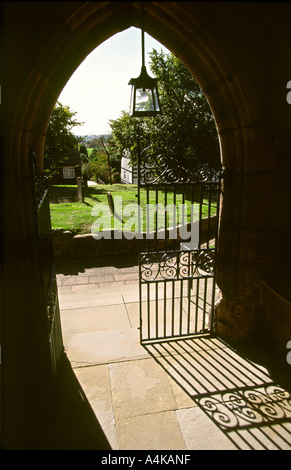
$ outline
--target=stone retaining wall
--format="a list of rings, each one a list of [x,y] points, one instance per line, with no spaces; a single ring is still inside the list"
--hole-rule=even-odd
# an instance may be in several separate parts
[[[62,229],[52,230],[52,233],[55,258],[82,258],[101,256],[124,254],[129,253],[131,254],[137,252],[138,246],[138,240],[134,238],[130,240],[122,232],[106,231],[103,232],[104,237],[97,240],[90,234],[75,235],[71,232]],[[200,222],[200,243],[205,243],[208,238],[211,239],[215,237],[217,218],[215,216],[208,219],[205,219]],[[151,249],[155,250],[157,247],[161,250],[165,248],[165,237],[157,240],[155,232],[152,239],[147,239],[145,233],[143,233],[143,239],[139,241],[141,245],[142,249]],[[167,237],[166,243],[167,249],[178,249],[182,240],[178,229],[178,234],[177,239],[171,240]]]
[[[90,257],[115,255],[128,253],[130,254],[137,253],[138,245],[138,240],[134,237],[131,241],[124,237],[120,239],[116,239],[112,236],[111,238],[102,238],[98,240],[94,239],[91,234],[74,235],[70,232],[61,230],[53,230],[53,241],[55,258],[86,258]],[[145,248],[148,243],[154,250],[155,244],[155,240],[142,240],[140,242]],[[163,240],[158,240],[158,248],[163,249],[165,241]],[[173,240],[171,248],[177,247],[177,240]]]

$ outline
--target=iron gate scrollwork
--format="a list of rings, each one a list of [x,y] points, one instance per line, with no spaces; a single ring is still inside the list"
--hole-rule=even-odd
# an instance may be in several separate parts
[[[174,171],[169,160],[160,154],[155,157],[150,149],[146,148],[139,154],[138,169],[138,200],[141,215],[139,224],[143,232],[151,236],[150,242],[140,243],[139,252],[140,326],[140,337],[141,343],[166,340],[179,337],[212,334],[214,330],[214,321],[213,310],[216,294],[215,274],[216,268],[216,247],[218,227],[220,188],[220,181],[193,181],[189,171],[176,165]],[[153,220],[150,220],[149,214],[153,214]]]
[[[141,264],[141,282],[144,282],[158,280],[190,279],[196,276],[213,275],[214,269],[214,249],[206,249],[187,251],[181,251],[153,252],[141,253],[140,266]]]
[[[139,183],[142,185],[150,184],[173,183],[191,182],[192,176],[190,171],[178,165],[173,160],[173,167],[171,164],[171,158],[167,157],[163,154],[154,155],[154,154],[150,147],[147,147],[141,151],[138,166],[139,164]]]

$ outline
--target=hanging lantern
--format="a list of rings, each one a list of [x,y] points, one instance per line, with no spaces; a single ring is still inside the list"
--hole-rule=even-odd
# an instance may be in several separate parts
[[[154,116],[162,112],[161,111],[157,86],[157,79],[150,77],[147,72],[146,68],[143,64],[140,74],[138,78],[132,78],[128,84],[132,85],[131,95],[130,116],[135,117]]]
[[[130,112],[130,117],[139,117],[154,116],[161,113],[161,109],[157,85],[157,79],[149,76],[146,69],[145,65],[144,56],[144,29],[142,25],[142,66],[140,75],[136,78],[132,78],[129,82],[129,85],[132,85],[131,95]]]

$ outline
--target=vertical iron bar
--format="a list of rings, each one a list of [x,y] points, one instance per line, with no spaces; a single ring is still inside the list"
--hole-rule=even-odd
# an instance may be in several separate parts
[[[146,189],[146,235],[149,239],[150,227],[150,215],[149,198],[149,188],[147,184]],[[148,247],[148,244],[147,245]]]
[[[150,292],[150,283],[147,283],[147,300],[146,298],[147,306],[147,318],[148,326],[147,324],[148,334],[148,339],[150,339],[151,335],[150,333],[151,329],[151,327],[150,322],[151,324],[150,315],[151,311],[150,306],[150,297],[151,299]]]
[[[165,224],[165,228],[164,226],[165,234],[165,241],[164,239],[165,247],[165,251],[168,244],[168,234],[167,229],[168,231],[167,214],[167,209],[166,211],[167,205],[167,195],[168,197],[167,190],[167,184],[165,184],[164,192],[165,190],[164,196],[164,200],[165,216],[165,220],[164,218]]]
[[[158,288],[159,284],[157,281],[155,284],[156,293],[155,291],[155,296],[156,314],[156,338],[160,337],[159,336],[158,314]]]
[[[174,215],[178,216],[177,215],[177,210],[175,210],[176,206],[176,185],[174,185],[173,196],[173,201],[174,211]],[[177,220],[175,220],[175,221],[177,225]]]
[[[202,331],[206,330],[205,329],[205,319],[206,315],[207,299],[207,289],[208,279],[206,276],[204,279],[204,293],[203,306],[203,310]]]
[[[183,317],[183,295],[184,285],[184,281],[182,278],[180,281],[180,312],[179,325],[179,329],[180,335],[182,335]]]
[[[174,335],[174,331],[175,309],[175,282],[176,281],[172,280],[172,336]]]
[[[172,187],[173,193],[173,197],[172,195],[173,201],[173,226],[174,232],[177,228],[177,224],[178,226],[177,219],[177,209],[176,204],[175,189],[175,185],[173,189]]]
[[[199,185],[200,191],[200,195],[199,218],[199,242],[198,246],[200,250],[201,247],[201,236],[200,238],[201,228],[202,213],[203,197],[203,187],[201,182]]]
[[[188,300],[187,309],[187,334],[191,333],[190,332],[190,324],[191,306],[191,293],[192,281],[194,281],[190,278],[191,274],[191,265],[190,261],[191,257],[191,252],[189,249],[188,258],[188,274],[189,278],[187,282],[188,291],[187,296],[188,297],[187,302]]]
[[[201,279],[197,278],[196,291],[196,301],[195,318],[195,333],[197,333],[198,320],[199,312],[199,288],[200,280]]]
[[[212,194],[212,184],[209,185],[208,196],[208,229],[207,244],[207,248],[209,248],[210,236],[210,228],[211,216],[211,212]]]
[[[185,217],[184,219],[185,215],[184,207],[185,199],[185,185],[186,184],[182,183],[182,209],[183,207],[182,212],[182,226],[184,227],[186,223],[186,229],[187,231],[187,210],[186,213],[186,222],[185,221]]]
[[[192,232],[192,222],[194,225],[195,217],[195,210],[194,193],[194,189],[195,187],[193,183],[191,185],[191,216],[190,220],[191,226],[191,234]],[[193,252],[189,252],[192,254],[189,254],[189,264],[190,262],[189,269],[189,274],[191,268],[191,275],[192,278],[193,273]],[[190,279],[190,286],[192,290],[193,284],[193,278]],[[190,246],[191,249],[196,249],[196,247]],[[192,259],[192,264],[191,262]]]
[[[156,252],[158,249],[158,219],[159,221],[158,214],[158,183],[155,187],[155,202],[156,206],[155,217],[155,225],[156,243]]]
[[[182,286],[179,274],[180,266],[180,258],[181,252],[177,252],[176,255],[176,263],[177,267],[176,276],[176,286],[177,284],[180,288],[180,302],[179,327],[179,332],[181,335],[181,310],[182,300],[181,298]],[[177,311],[177,315],[178,317],[178,313]],[[177,319],[178,321],[178,318]]]
[[[166,332],[167,318],[167,311],[166,307],[167,301],[167,284],[168,283],[164,282],[164,337],[166,337]]]

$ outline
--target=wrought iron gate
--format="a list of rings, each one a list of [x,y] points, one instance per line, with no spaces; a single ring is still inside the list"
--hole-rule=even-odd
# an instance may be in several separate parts
[[[139,230],[141,234],[139,242],[139,272],[140,340],[143,344],[155,341],[160,341],[183,337],[190,337],[198,335],[209,335],[213,333],[215,321],[212,314],[216,295],[215,270],[219,212],[220,181],[192,182],[183,169],[180,176],[168,169],[166,161],[162,155],[155,158],[148,154],[148,149],[144,149],[139,155],[138,170],[138,201],[140,214],[139,221]]]

